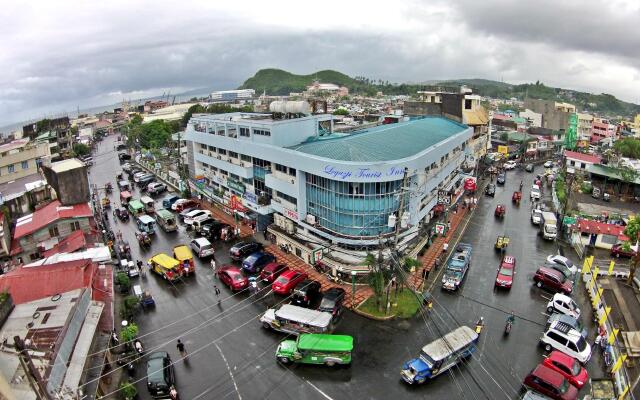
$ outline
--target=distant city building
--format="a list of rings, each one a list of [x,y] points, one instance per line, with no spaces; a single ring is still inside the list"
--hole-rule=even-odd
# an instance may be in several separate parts
[[[339,96],[346,96],[349,94],[349,90],[347,87],[341,86],[331,83],[321,83],[318,81],[314,81],[314,83],[308,86],[307,86],[305,94],[310,95],[314,95],[320,92],[328,92],[332,94],[335,94]]]
[[[591,144],[597,144],[604,139],[609,138],[615,138],[617,135],[617,125],[609,123],[608,119],[598,118],[594,118],[592,122],[590,141]]]
[[[333,132],[333,115],[309,115],[288,119],[276,119],[270,114],[244,113],[193,116],[186,129],[189,165],[193,189],[244,215],[251,211],[257,214],[258,231],[269,226],[279,243],[290,245],[293,253],[307,262],[314,262],[314,251],[323,246],[303,244],[327,242],[347,248],[380,245],[380,234],[386,241],[395,233],[396,222],[400,224],[400,242],[418,235],[420,225],[429,221],[438,208],[458,198],[463,192],[463,179],[470,177],[461,171],[464,162],[472,153],[473,128],[444,117],[433,117],[369,128],[365,131],[346,134]],[[407,186],[412,188],[399,213],[405,168],[407,172]],[[294,114],[296,105],[285,105]]]
[[[13,141],[9,143],[0,146],[0,184],[2,184],[28,176],[38,172],[41,166],[49,165],[51,157],[48,144],[33,142],[26,138]]]
[[[146,101],[142,107],[143,108],[142,112],[146,113],[150,113],[162,108],[168,107],[170,105],[167,101],[161,100],[157,100],[153,101]]]
[[[237,89],[239,90],[215,91],[210,94],[211,100],[216,101],[232,101],[244,99],[252,99],[255,95],[255,89]]]
[[[592,125],[594,118],[591,114],[581,113],[577,113],[578,118],[577,133],[578,147],[588,147],[591,137]]]
[[[524,107],[537,113],[542,114],[542,128],[550,129],[556,131],[566,131],[568,127],[570,114],[575,113],[577,108],[573,105],[568,103],[561,103],[550,100],[542,100],[527,98],[524,103]]]
[[[542,114],[540,113],[535,112],[529,109],[524,109],[526,110],[519,113],[519,117],[524,118],[527,120],[530,127],[542,127]]]

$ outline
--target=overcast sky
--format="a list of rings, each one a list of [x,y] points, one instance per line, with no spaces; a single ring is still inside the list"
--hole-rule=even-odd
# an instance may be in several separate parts
[[[484,78],[516,83],[541,81],[548,85],[594,92],[606,92],[628,101],[640,102],[640,1],[634,0],[518,0],[332,1],[312,2],[286,1],[157,1],[3,1],[0,10],[0,126],[31,118],[137,98],[204,87],[223,89],[235,88],[261,68],[274,67],[305,74],[324,69],[335,69],[353,76],[359,75],[396,82],[417,82],[435,79],[462,78]]]

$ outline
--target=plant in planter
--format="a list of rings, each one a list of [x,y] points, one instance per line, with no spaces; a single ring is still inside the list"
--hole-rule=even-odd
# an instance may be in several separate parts
[[[139,297],[131,295],[124,298],[121,311],[122,318],[129,320],[133,317],[135,313],[140,302]]]
[[[120,331],[121,342],[125,343],[130,342],[134,340],[138,334],[139,330],[136,324],[134,323],[130,323]]]
[[[120,392],[125,400],[132,400],[136,398],[137,394],[137,390],[134,385],[133,385],[129,382],[125,382],[120,385]]]

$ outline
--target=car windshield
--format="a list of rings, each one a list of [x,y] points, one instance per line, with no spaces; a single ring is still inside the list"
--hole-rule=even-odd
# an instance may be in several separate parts
[[[564,378],[558,389],[560,393],[566,393],[569,389],[569,384],[567,380],[565,379]]]
[[[580,352],[584,351],[586,348],[587,344],[584,338],[581,336],[576,343],[577,347]]]
[[[512,276],[513,274],[513,270],[509,268],[504,268],[504,267],[500,269],[499,274],[501,275],[508,276]]]
[[[547,232],[552,233],[556,233],[556,227],[552,225],[546,225],[545,230],[546,228]]]
[[[331,309],[334,307],[335,303],[335,299],[329,298],[323,298],[320,304],[319,309]]]
[[[580,363],[576,360],[574,360],[571,370],[572,371],[572,375],[576,376],[580,373],[581,369],[581,367]]]
[[[285,277],[282,276],[280,277],[276,280],[276,282],[281,284],[285,284],[289,282],[289,279]]]

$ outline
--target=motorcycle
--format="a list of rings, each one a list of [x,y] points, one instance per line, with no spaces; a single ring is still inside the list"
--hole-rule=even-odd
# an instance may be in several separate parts
[[[476,333],[479,335],[481,332],[484,326],[484,321],[483,317],[479,317],[481,318],[477,321],[475,328]]]
[[[505,328],[505,335],[508,335],[510,332],[512,328],[513,323],[511,319],[507,319],[506,325]]]
[[[143,356],[144,354],[144,349],[140,340],[138,339],[136,339],[134,343],[134,345],[135,349],[139,356]]]

